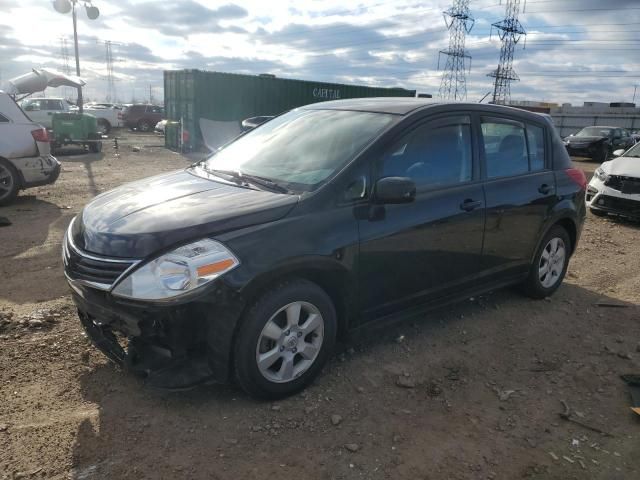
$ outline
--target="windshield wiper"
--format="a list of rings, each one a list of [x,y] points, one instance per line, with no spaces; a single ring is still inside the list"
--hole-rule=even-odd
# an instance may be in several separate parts
[[[277,191],[281,193],[291,193],[291,191],[282,185],[275,182],[267,178],[259,176],[238,172],[241,179],[247,179],[251,183],[259,185],[269,189]]]
[[[221,175],[230,177],[240,183],[247,183],[261,186],[265,188],[283,193],[291,193],[291,191],[285,187],[267,178],[259,176],[244,173],[240,171],[229,170],[209,169],[205,167],[206,170],[216,175]]]

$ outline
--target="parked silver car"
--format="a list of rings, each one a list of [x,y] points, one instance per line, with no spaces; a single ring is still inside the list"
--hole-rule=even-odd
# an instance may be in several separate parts
[[[11,96],[0,90],[0,205],[7,205],[15,199],[19,190],[54,183],[60,174],[60,164],[57,159],[50,154],[50,145],[46,129],[42,126],[31,121],[16,103]]]

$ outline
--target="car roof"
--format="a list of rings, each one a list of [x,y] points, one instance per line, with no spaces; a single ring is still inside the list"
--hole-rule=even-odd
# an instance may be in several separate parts
[[[308,105],[301,108],[318,110],[322,109],[345,110],[392,114],[404,116],[417,111],[438,107],[455,106],[457,110],[464,109],[489,114],[494,113],[498,114],[503,113],[523,119],[533,120],[546,117],[538,113],[508,106],[467,102],[455,102],[424,98],[408,97],[373,97],[320,102]],[[551,117],[547,116],[549,122]]]
[[[378,113],[387,113],[401,115],[405,115],[422,107],[440,104],[443,103],[429,99],[408,97],[372,97],[329,101],[316,103],[302,107],[306,109],[325,109],[362,111]]]

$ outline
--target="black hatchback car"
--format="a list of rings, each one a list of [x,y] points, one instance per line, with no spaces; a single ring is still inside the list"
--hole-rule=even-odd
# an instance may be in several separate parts
[[[474,104],[439,104],[417,99],[388,98],[347,100],[314,104],[282,114],[243,135],[207,159],[186,169],[125,185],[94,198],[70,224],[63,243],[64,267],[82,323],[93,343],[112,360],[145,377],[150,384],[165,388],[183,388],[205,381],[236,381],[252,396],[275,399],[302,389],[317,375],[328,358],[337,337],[376,320],[391,320],[506,285],[519,284],[533,299],[549,296],[560,286],[581,231],[585,214],[585,176],[573,168],[561,139],[545,116],[504,107]]]

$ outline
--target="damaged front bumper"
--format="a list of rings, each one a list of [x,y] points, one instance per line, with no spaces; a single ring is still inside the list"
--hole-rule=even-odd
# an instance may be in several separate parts
[[[184,389],[209,381],[224,383],[229,379],[231,350],[235,328],[243,307],[240,297],[221,283],[215,286],[208,294],[184,304],[156,305],[119,301],[108,293],[69,280],[82,325],[93,344],[111,360],[126,370],[140,376],[151,386],[164,389]]]
[[[588,185],[585,200],[587,206],[591,209],[622,216],[636,220],[640,220],[640,194],[627,194],[608,186],[600,180],[594,177]]]

